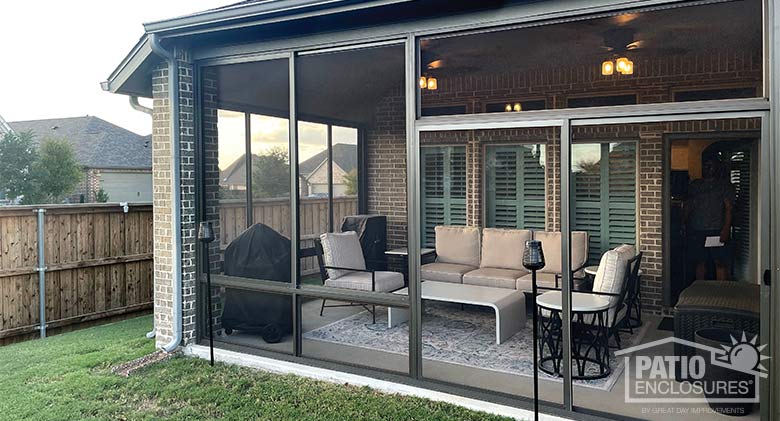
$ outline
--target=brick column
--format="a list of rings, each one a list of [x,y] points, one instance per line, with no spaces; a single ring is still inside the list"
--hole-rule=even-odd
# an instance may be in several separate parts
[[[639,135],[639,173],[638,186],[639,208],[637,229],[639,236],[638,249],[643,252],[641,288],[643,311],[656,314],[660,313],[663,305],[663,286],[662,281],[663,255],[662,234],[663,236],[662,209],[663,204],[662,183],[663,170],[662,161],[663,135],[664,125],[649,125],[641,127]]]
[[[171,183],[172,174],[169,89],[168,82],[168,68],[165,63],[155,69],[152,76],[153,96],[153,165],[154,247],[154,316],[157,333],[156,342],[158,347],[168,343],[173,338],[173,293],[174,289],[172,273],[174,262],[172,238],[176,229],[181,229],[182,243],[182,260],[183,316],[183,337],[186,342],[193,338],[195,324],[195,273],[194,260],[195,244],[194,157],[193,90],[192,67],[186,54],[178,54],[179,62],[180,113],[181,201],[181,227],[173,227],[173,203]]]

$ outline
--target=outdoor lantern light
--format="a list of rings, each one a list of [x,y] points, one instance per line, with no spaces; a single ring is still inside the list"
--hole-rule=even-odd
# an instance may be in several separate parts
[[[419,80],[419,85],[421,89],[425,89],[427,88],[427,84],[428,82],[426,77],[425,76],[421,76]]]
[[[545,261],[541,242],[538,240],[528,240],[525,244],[522,263],[524,267],[532,272],[532,298],[533,320],[533,363],[534,373],[533,382],[534,408],[535,420],[538,420],[538,351],[537,347],[538,327],[538,312],[536,306],[537,286],[536,271],[545,267]]]
[[[511,104],[506,104],[505,108],[505,112],[511,112],[512,110],[513,109]]]
[[[429,77],[427,80],[427,89],[430,90],[437,90],[438,87],[437,80],[435,77]]]
[[[616,70],[621,73],[625,74],[625,73],[628,69],[630,61],[626,58],[625,57],[621,57],[616,60]]]
[[[612,75],[614,72],[614,64],[611,60],[607,60],[602,63],[601,67],[601,71],[602,75],[607,76]]]
[[[212,367],[214,364],[213,332],[212,297],[212,293],[210,271],[209,244],[215,240],[215,236],[212,224],[211,222],[201,222],[199,228],[198,235],[198,239],[203,245],[203,253],[205,265],[205,269],[207,284],[207,301],[208,309],[209,331],[210,353],[210,363]]]
[[[521,103],[515,103],[513,107],[513,109],[515,112],[519,112],[522,111],[522,107]]]

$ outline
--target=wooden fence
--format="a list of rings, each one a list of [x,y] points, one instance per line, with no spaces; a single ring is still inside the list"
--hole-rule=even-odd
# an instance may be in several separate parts
[[[301,248],[313,246],[313,240],[323,233],[328,232],[328,198],[319,198],[315,199],[301,198],[299,208]],[[291,226],[291,219],[289,198],[269,199],[255,200],[253,204],[253,222],[265,224],[289,238]],[[220,223],[221,231],[219,241],[223,250],[233,240],[246,229],[246,219],[245,202],[241,201],[220,202]],[[357,197],[341,197],[333,199],[334,226],[338,228],[343,217],[356,214],[358,210]],[[308,274],[315,273],[318,269],[316,258],[306,258],[301,261],[301,274]]]
[[[47,330],[55,329],[145,310],[152,308],[153,240],[153,216],[151,204],[130,204],[127,212],[117,204],[88,204],[84,205],[56,205],[0,208],[0,344],[16,341],[37,334],[40,323],[39,311],[38,240],[38,216],[35,209],[44,209],[45,311]]]

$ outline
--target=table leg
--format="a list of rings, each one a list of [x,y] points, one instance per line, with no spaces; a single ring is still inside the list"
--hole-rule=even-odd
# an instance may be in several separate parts
[[[496,343],[499,345],[511,337],[523,328],[526,322],[525,305],[524,299],[511,302],[503,306],[494,306],[496,318]]]
[[[539,360],[534,364],[538,364],[539,370],[551,375],[560,377],[562,358],[561,329],[562,323],[558,312],[545,309],[549,314],[545,317],[543,314],[542,309],[537,306],[538,317],[539,339],[538,346]],[[548,368],[543,365],[547,362],[551,362],[552,367]]]
[[[409,320],[409,309],[390,307],[388,309],[388,328],[392,328],[396,326]]]

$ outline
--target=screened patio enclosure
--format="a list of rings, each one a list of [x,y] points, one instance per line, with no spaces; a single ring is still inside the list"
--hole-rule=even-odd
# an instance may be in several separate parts
[[[626,395],[640,380],[620,351],[633,349],[644,357],[681,356],[675,340],[694,342],[701,323],[717,322],[769,343],[773,337],[771,270],[775,266],[775,115],[769,100],[778,66],[769,50],[772,3],[756,0],[704,2],[658,1],[624,3],[617,9],[613,2],[422,2],[338,2],[338,7],[302,5],[306,13],[287,11],[227,18],[235,10],[214,11],[232,25],[202,28],[191,22],[174,30],[156,29],[168,47],[179,49],[182,86],[183,116],[191,115],[192,143],[182,144],[184,173],[192,169],[193,188],[182,193],[185,293],[184,344],[197,349],[208,342],[210,320],[213,324],[217,349],[335,369],[524,408],[531,406],[534,368],[540,368],[539,391],[543,411],[575,418],[666,419],[670,413],[701,420],[716,417],[701,394],[673,404],[659,391],[636,403]],[[539,297],[532,295],[531,275],[521,263],[526,238],[541,240],[547,264],[538,274]],[[774,419],[769,377],[756,378],[758,400],[742,414],[749,419]],[[205,253],[193,240],[192,227],[201,222],[212,222],[218,238]],[[532,317],[541,316],[540,357],[533,358]],[[154,92],[158,114],[163,116],[169,91],[163,86]],[[157,324],[164,327],[170,308],[160,304]],[[209,267],[214,288],[205,287],[205,267]],[[692,303],[708,303],[703,317]],[[165,151],[165,136],[158,134],[159,150]]]

